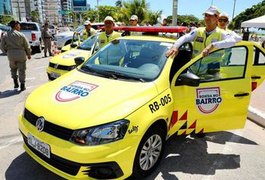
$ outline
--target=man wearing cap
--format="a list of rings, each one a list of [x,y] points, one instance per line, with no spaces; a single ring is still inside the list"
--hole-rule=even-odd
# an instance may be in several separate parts
[[[219,13],[218,9],[214,6],[210,6],[205,12],[204,15],[204,19],[206,26],[207,27],[201,27],[194,30],[178,39],[175,43],[171,49],[166,52],[166,56],[175,55],[178,53],[178,49],[183,43],[188,42],[194,42],[193,47],[193,58],[202,52],[204,57],[208,55],[210,51],[214,48],[226,48],[235,45],[236,40],[231,36],[230,36],[224,31],[218,28],[217,27]]]
[[[242,37],[238,35],[238,34],[231,30],[227,27],[229,23],[229,15],[226,13],[221,13],[219,16],[218,22],[218,26],[219,28],[224,30],[229,34],[233,36],[237,43],[238,42],[242,40]]]
[[[25,86],[25,80],[26,62],[27,58],[31,60],[31,51],[30,46],[24,34],[20,33],[20,22],[18,21],[12,21],[8,24],[12,27],[11,31],[8,31],[6,35],[3,38],[1,42],[1,48],[4,53],[7,53],[8,61],[9,59],[9,64],[11,71],[11,75],[13,79],[14,83],[14,88],[19,88],[18,79],[19,77],[20,85],[20,90],[23,91],[26,89]],[[18,76],[17,74],[18,71]]]
[[[138,16],[137,15],[133,15],[130,17],[129,24],[131,26],[139,26],[138,21]],[[140,32],[131,32],[128,34],[133,35],[142,35],[142,33]]]
[[[205,11],[204,15],[204,19],[206,26],[207,27],[200,27],[181,37],[177,40],[171,49],[166,52],[166,56],[177,55],[178,53],[178,48],[183,44],[187,42],[193,42],[193,52],[192,57],[194,57],[202,53],[203,57],[207,56],[213,48],[227,48],[232,46],[235,45],[236,41],[233,36],[230,35],[226,32],[217,27],[218,20],[220,12],[219,11],[215,6],[211,6]],[[219,57],[211,58],[212,64],[211,62],[210,68],[214,71],[218,71],[222,54],[220,53]],[[209,66],[204,65],[199,62],[193,65],[193,69],[198,69],[194,72],[200,73],[198,74],[203,73],[209,70]]]
[[[235,39],[236,42],[238,42],[242,40],[242,37],[238,35],[238,34],[231,30],[227,28],[227,27],[229,23],[229,16],[228,14],[223,12],[219,16],[218,22],[218,26],[219,28],[224,30]],[[222,64],[228,65],[230,62],[230,58],[232,53],[230,49],[225,49],[224,52],[224,54],[222,58]]]
[[[104,23],[105,31],[100,33],[99,38],[98,36],[99,46],[100,48],[104,47],[107,43],[115,39],[116,38],[121,36],[121,34],[115,31],[114,32],[113,26],[114,28],[114,20],[111,16],[107,16],[104,20]]]
[[[97,32],[90,26],[92,25],[90,21],[88,19],[84,24],[85,28],[83,32],[83,40],[85,40],[92,35],[93,35]]]
[[[48,23],[46,22],[44,25],[44,27],[42,31],[42,34],[41,34],[44,44],[44,57],[47,57],[47,51],[49,52],[49,56],[52,56],[51,47],[51,42],[52,36],[50,31],[48,27]]]

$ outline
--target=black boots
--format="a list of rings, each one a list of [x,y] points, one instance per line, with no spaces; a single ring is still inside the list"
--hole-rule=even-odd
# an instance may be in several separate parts
[[[45,52],[44,57],[47,57],[46,53]]]
[[[14,88],[18,88],[19,87],[18,80],[19,79],[13,79],[14,83]]]
[[[18,88],[19,86],[18,79],[13,79],[14,83],[14,88]],[[20,86],[20,91],[22,91],[26,90],[25,85],[25,83],[21,83]]]
[[[26,90],[25,85],[25,83],[21,83],[20,90],[21,91],[22,91]]]

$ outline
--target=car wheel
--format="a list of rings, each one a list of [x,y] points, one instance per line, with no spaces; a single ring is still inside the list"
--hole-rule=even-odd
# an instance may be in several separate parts
[[[164,151],[165,141],[166,134],[164,130],[158,127],[153,127],[155,128],[150,128],[146,133],[142,139],[138,148],[137,151],[134,162],[133,172],[132,176],[139,179],[145,177],[151,173],[158,165],[162,157],[163,151]]]

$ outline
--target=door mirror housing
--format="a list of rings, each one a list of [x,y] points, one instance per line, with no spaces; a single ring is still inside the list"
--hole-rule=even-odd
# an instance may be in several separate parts
[[[74,58],[75,63],[77,66],[81,64],[85,61],[85,58],[83,57],[78,57]]]
[[[183,73],[185,74],[181,74],[177,79],[175,85],[185,85],[189,86],[198,87],[200,83],[200,78],[196,75],[192,73]]]

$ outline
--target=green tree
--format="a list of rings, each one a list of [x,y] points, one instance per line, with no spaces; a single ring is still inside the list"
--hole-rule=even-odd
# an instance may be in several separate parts
[[[11,16],[4,15],[0,15],[0,23],[4,24],[8,24],[11,20],[13,20],[15,19]]]
[[[34,22],[39,22],[39,15],[38,11],[32,11],[30,12],[31,20]]]
[[[144,0],[130,0],[132,1],[124,2],[124,4],[122,12],[126,14],[123,15],[127,17],[128,18],[123,21],[128,23],[130,16],[134,14],[138,16],[138,21],[140,24],[142,20],[143,22],[147,17],[148,16],[147,13],[149,10],[149,3],[145,3],[147,2]]]
[[[264,0],[256,5],[254,5],[250,8],[249,8],[242,12],[233,19],[229,26],[229,28],[234,29],[240,29],[241,25],[242,22],[245,21],[261,16],[265,14],[265,0]]]
[[[120,8],[119,7],[107,6],[99,6],[98,8],[99,18],[99,22],[103,21],[104,20],[106,16],[114,16],[117,11],[119,11]]]
[[[147,18],[142,22],[145,22],[143,23],[148,22],[152,25],[159,23],[158,22],[158,18],[160,18],[162,13],[162,10],[156,12],[150,11],[148,11],[147,14]]]

